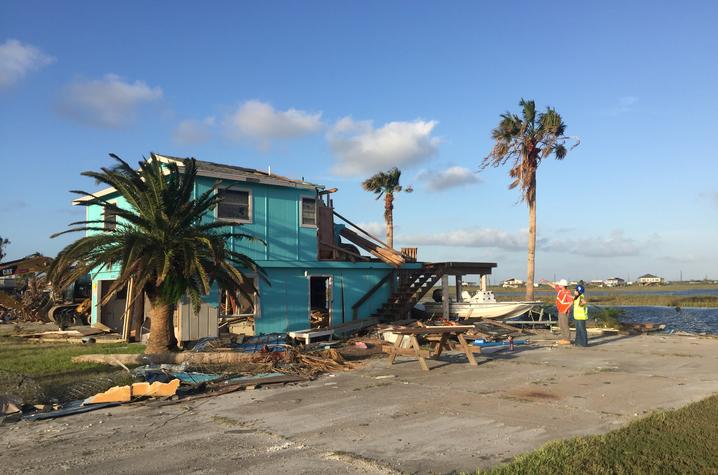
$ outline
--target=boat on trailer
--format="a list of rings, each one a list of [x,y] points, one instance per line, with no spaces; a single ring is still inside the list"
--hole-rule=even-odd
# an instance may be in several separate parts
[[[460,301],[450,301],[449,306],[449,315],[451,318],[466,319],[506,319],[520,316],[541,305],[541,301],[529,301],[497,302],[493,291],[477,291],[473,296],[463,290]],[[435,300],[423,303],[425,311],[430,314],[439,315],[443,314],[443,302]]]

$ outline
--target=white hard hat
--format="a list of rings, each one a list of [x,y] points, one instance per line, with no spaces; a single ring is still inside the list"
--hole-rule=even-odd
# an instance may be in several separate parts
[[[559,286],[566,287],[568,286],[568,283],[566,279],[561,279],[558,283]]]

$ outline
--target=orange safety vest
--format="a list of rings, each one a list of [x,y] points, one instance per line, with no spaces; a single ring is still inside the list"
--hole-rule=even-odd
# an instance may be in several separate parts
[[[556,306],[560,314],[561,313],[568,313],[573,303],[573,299],[571,293],[568,289],[563,288],[558,291],[556,299]]]

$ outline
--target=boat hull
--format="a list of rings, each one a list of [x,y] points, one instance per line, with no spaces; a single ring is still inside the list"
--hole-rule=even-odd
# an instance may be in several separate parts
[[[483,302],[479,303],[465,302],[451,302],[449,308],[450,316],[461,319],[479,318],[490,319],[499,319],[517,317],[527,312],[536,306],[542,303],[538,301],[533,302]],[[425,309],[429,314],[440,315],[443,313],[443,304],[440,302],[424,302]]]

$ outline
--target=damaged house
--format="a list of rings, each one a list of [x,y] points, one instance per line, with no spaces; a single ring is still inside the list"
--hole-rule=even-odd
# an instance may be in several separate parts
[[[269,283],[253,275],[256,291],[250,299],[243,295],[230,295],[216,287],[205,297],[199,315],[194,315],[188,302],[178,306],[175,315],[176,335],[181,342],[217,335],[219,327],[225,324],[237,333],[254,334],[311,331],[328,334],[357,327],[374,319],[388,320],[406,316],[417,301],[443,277],[444,288],[448,288],[448,275],[479,274],[484,282],[495,263],[424,263],[416,261],[416,248],[394,250],[335,211],[332,196],[337,190],[252,169],[197,160],[198,174],[194,192],[196,197],[215,185],[223,200],[208,219],[221,220],[236,231],[251,234],[261,239],[256,241],[240,240],[229,242],[233,249],[254,259],[266,272]],[[134,290],[129,286],[104,305],[99,305],[117,274],[113,269],[103,269],[92,274],[92,325],[108,327],[126,337],[140,338],[147,309],[143,299],[129,299]],[[98,203],[86,207],[87,219],[103,220],[106,229],[116,226],[116,216],[103,214],[104,210]],[[116,191],[109,187],[94,194],[112,202]],[[155,154],[156,159],[181,165],[182,159]],[[83,197],[73,203],[92,201],[92,197]],[[127,206],[118,195],[116,204],[121,207]]]

